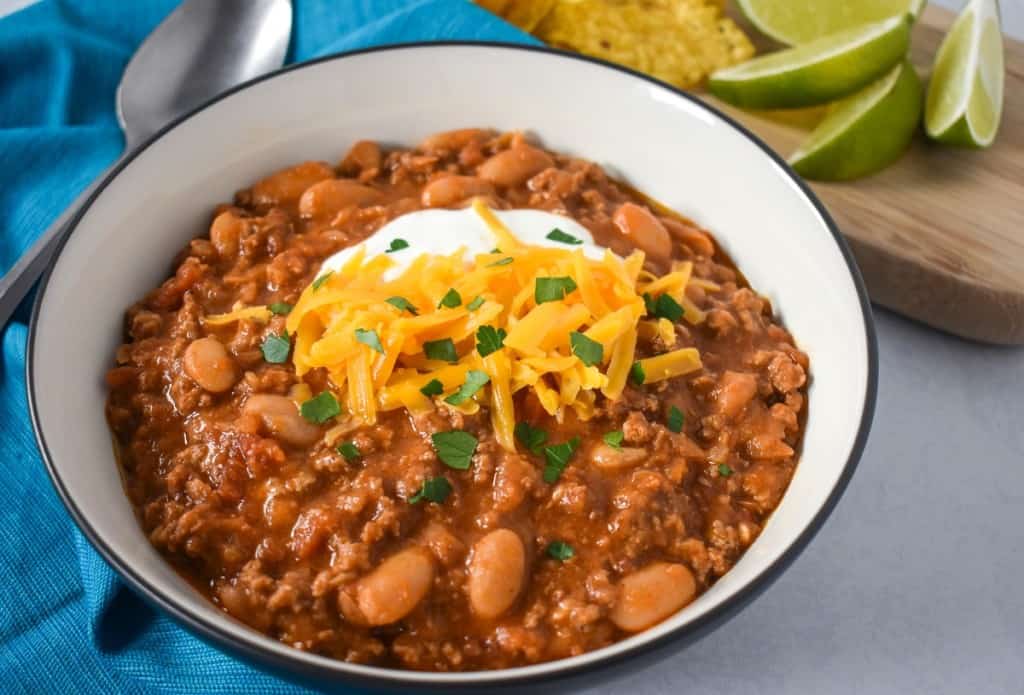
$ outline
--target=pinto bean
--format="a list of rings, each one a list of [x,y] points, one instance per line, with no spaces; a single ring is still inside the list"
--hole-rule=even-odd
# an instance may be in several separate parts
[[[664,263],[671,257],[672,245],[670,236],[664,225],[647,208],[628,201],[618,207],[613,216],[613,221],[623,236],[655,262]]]
[[[698,229],[679,220],[661,216],[660,220],[672,237],[689,247],[699,255],[710,257],[714,255],[715,246],[709,235]]]
[[[488,195],[494,192],[492,183],[476,177],[451,175],[436,179],[425,186],[421,195],[422,206],[438,208],[450,207],[477,195]]]
[[[600,443],[591,448],[590,459],[597,468],[610,472],[630,468],[641,464],[650,455],[644,448],[626,447],[615,448],[607,444]]]
[[[429,551],[419,547],[412,547],[401,551],[387,559],[371,573],[359,581],[356,590],[357,605],[370,625],[385,625],[398,621],[410,613],[429,591],[434,577],[434,564]]]
[[[715,405],[718,411],[729,418],[736,418],[757,393],[757,383],[756,378],[753,374],[742,372],[726,371],[722,376],[721,380],[714,392]]]
[[[380,168],[382,161],[382,154],[379,146],[374,141],[362,140],[354,143],[340,164],[340,168],[344,173],[357,174],[367,171]]]
[[[497,529],[482,537],[474,545],[468,568],[468,586],[470,605],[474,613],[485,619],[496,619],[511,606],[521,591],[524,582],[525,562],[525,551],[522,541],[516,533],[507,529]]]
[[[647,566],[624,577],[619,584],[619,594],[610,614],[611,621],[621,629],[630,632],[641,631],[665,619],[692,601],[696,594],[697,588],[693,573],[685,566],[680,564],[659,562]]]
[[[213,221],[210,228],[210,239],[220,258],[229,259],[236,257],[238,253],[240,241],[245,232],[246,222],[233,211],[229,210],[218,215]]]
[[[185,350],[182,361],[185,373],[202,388],[211,393],[220,393],[230,390],[237,380],[238,371],[234,360],[223,344],[213,337],[204,337],[191,342]]]
[[[424,152],[445,151],[451,152],[461,149],[471,142],[478,139],[482,140],[491,134],[490,131],[476,128],[468,128],[436,133],[428,136],[421,141],[418,148]]]
[[[259,416],[263,426],[274,436],[288,444],[296,446],[309,446],[320,437],[320,428],[308,422],[303,418],[294,402],[289,397],[269,394],[254,394],[249,397],[243,407],[243,413]]]
[[[381,194],[376,190],[349,179],[328,179],[316,183],[309,187],[302,195],[299,201],[299,212],[305,218],[330,218],[346,207],[367,205],[381,200]]]
[[[324,162],[308,161],[276,172],[254,184],[251,189],[252,201],[260,205],[287,205],[296,202],[309,187],[320,181],[334,177],[334,170]]]
[[[498,186],[507,187],[512,187],[523,183],[534,175],[555,165],[552,159],[545,151],[526,145],[518,145],[493,155],[478,167],[477,172],[479,177]]]

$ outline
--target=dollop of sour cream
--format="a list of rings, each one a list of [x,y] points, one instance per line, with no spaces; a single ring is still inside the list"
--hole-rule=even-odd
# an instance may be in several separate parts
[[[389,281],[399,277],[417,257],[423,254],[450,255],[460,248],[464,248],[464,258],[469,259],[478,254],[489,253],[496,247],[495,238],[482,218],[471,208],[455,210],[421,210],[405,214],[391,221],[361,243],[342,250],[325,260],[318,276],[328,271],[338,271],[352,256],[360,246],[365,246],[367,259],[385,253],[395,262],[383,275],[384,280]],[[606,249],[596,244],[589,230],[571,218],[545,211],[529,209],[493,211],[500,221],[525,244],[566,249],[580,248],[588,258],[597,260],[603,259]],[[569,244],[546,238],[555,228],[582,241],[582,244]],[[389,252],[396,239],[409,243],[406,248]]]

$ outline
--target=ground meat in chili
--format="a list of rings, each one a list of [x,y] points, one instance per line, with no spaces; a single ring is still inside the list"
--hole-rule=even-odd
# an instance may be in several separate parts
[[[355,662],[422,670],[451,671],[512,667],[575,655],[612,643],[683,606],[728,570],[756,538],[793,476],[806,402],[808,359],[773,316],[770,304],[746,285],[706,232],[609,178],[597,164],[541,149],[518,134],[471,129],[433,135],[414,149],[385,149],[370,141],[356,143],[338,165],[310,161],[270,175],[216,209],[208,234],[190,241],[170,278],[127,311],[126,338],[110,371],[107,414],[119,445],[128,494],[151,541],[192,584],[230,615],[293,647]],[[324,428],[301,419],[288,399],[299,382],[290,363],[268,363],[260,345],[284,330],[284,316],[208,327],[200,319],[241,305],[294,303],[329,255],[366,237],[398,215],[426,207],[464,207],[472,196],[484,196],[494,208],[536,208],[571,216],[591,230],[596,241],[623,255],[640,246],[655,270],[675,259],[694,261],[694,278],[686,294],[707,316],[700,325],[679,321],[671,338],[661,333],[639,344],[642,356],[689,345],[700,349],[704,367],[696,373],[647,386],[631,384],[615,403],[598,399],[597,416],[583,423],[569,413],[558,423],[523,391],[515,411],[557,443],[579,436],[579,450],[553,485],[543,481],[544,460],[525,449],[510,453],[496,443],[485,411],[470,416],[448,408],[414,416],[396,410],[349,434],[358,456],[346,456],[321,438]],[[452,471],[437,460],[430,434],[464,428],[480,440],[469,471]],[[444,475],[453,489],[443,503],[410,503],[425,481]],[[327,376],[317,369],[302,377],[311,394],[324,390]],[[685,415],[680,432],[666,426],[672,407]],[[642,590],[653,587],[662,603],[652,609]]]

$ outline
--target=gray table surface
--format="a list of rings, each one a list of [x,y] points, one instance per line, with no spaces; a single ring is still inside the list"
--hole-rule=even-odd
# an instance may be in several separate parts
[[[1024,350],[988,347],[949,337],[876,308],[881,370],[877,412],[868,446],[843,499],[810,546],[768,591],[723,627],[666,661],[583,692],[646,695],[717,693],[769,695],[776,693],[1024,695]],[[1024,1],[1002,1],[1004,28],[1012,35],[1024,38]],[[1,15],[32,0],[0,0]],[[943,0],[937,4],[959,9],[960,0]]]

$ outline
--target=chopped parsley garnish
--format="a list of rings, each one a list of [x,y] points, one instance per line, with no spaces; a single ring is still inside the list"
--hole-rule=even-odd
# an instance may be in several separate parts
[[[424,354],[428,359],[432,359],[444,361],[451,363],[457,362],[458,357],[454,343],[449,337],[441,340],[431,341],[426,341],[423,345]]]
[[[548,483],[554,483],[565,469],[580,443],[579,437],[574,437],[566,442],[552,446],[544,447],[543,451],[546,460],[546,464],[543,474],[544,481]]]
[[[657,318],[665,318],[673,322],[677,322],[681,320],[684,314],[684,309],[679,303],[666,293],[661,295],[655,300],[650,300],[649,295],[645,294],[644,298],[648,313]]]
[[[300,412],[303,418],[316,424],[321,424],[341,413],[341,408],[335,396],[330,391],[324,391],[315,397],[301,404]]]
[[[728,477],[733,474],[733,469],[725,463],[720,463],[717,468],[719,475],[723,477]]]
[[[670,407],[667,418],[667,426],[670,431],[677,433],[681,433],[685,419],[683,412],[677,407],[673,405]]]
[[[276,364],[286,363],[291,346],[290,340],[286,334],[277,335],[271,334],[265,338],[261,346],[261,351],[266,362]]]
[[[417,504],[423,500],[439,504],[443,503],[452,491],[452,487],[447,478],[441,476],[425,480],[420,490],[409,499],[410,504]]]
[[[367,329],[357,328],[355,331],[355,335],[357,342],[361,343],[382,354],[385,352],[378,335],[376,331]]]
[[[562,541],[553,541],[547,546],[546,553],[552,558],[564,563],[575,556],[575,552],[571,545]]]
[[[361,459],[362,455],[356,444],[352,441],[348,441],[341,444],[337,447],[337,452],[345,458],[345,460],[351,463]]]
[[[576,331],[570,332],[570,343],[572,351],[583,363],[586,366],[592,366],[601,362],[603,358],[603,345],[600,343]]]
[[[514,428],[514,436],[529,450],[535,454],[539,454],[541,446],[547,441],[548,435],[543,429],[533,427],[527,422],[518,422]]]
[[[476,348],[481,357],[485,357],[495,352],[504,346],[503,342],[507,334],[505,330],[501,328],[495,328],[488,325],[483,325],[477,331],[476,336],[477,344]]]
[[[474,311],[478,309],[483,305],[485,301],[482,296],[477,296],[465,307],[470,311]]]
[[[639,385],[644,384],[646,377],[644,370],[640,362],[635,362],[631,367],[629,375],[630,380]]]
[[[456,392],[444,399],[448,403],[452,405],[460,405],[469,399],[486,384],[490,381],[487,373],[479,370],[469,370],[466,375],[466,380]]]
[[[584,244],[582,240],[572,235],[565,232],[558,228],[555,228],[545,236],[550,240],[571,245],[579,245]]]
[[[507,265],[513,263],[513,258],[509,257],[503,258],[488,264],[484,267],[495,267]]]
[[[267,306],[273,315],[286,315],[290,313],[293,307],[291,304],[284,302],[275,302]]]
[[[457,308],[463,303],[460,295],[454,288],[450,288],[442,298],[438,304],[438,308],[444,307],[449,308]]]
[[[399,296],[394,296],[384,300],[389,304],[393,306],[401,312],[406,311],[415,316],[418,315],[418,311],[414,305],[406,298]]]
[[[616,449],[620,449],[624,438],[624,433],[620,430],[616,430],[605,433],[602,438],[605,443]]]
[[[334,273],[334,271],[328,271],[317,278],[313,281],[312,286],[313,291],[319,290],[330,278]]]
[[[391,253],[405,249],[409,247],[409,243],[405,240],[400,238],[395,238],[397,239],[392,240],[389,247],[386,251],[386,253]]]
[[[577,285],[571,277],[541,277],[536,279],[535,288],[535,300],[536,304],[541,304],[547,302],[563,300],[567,295],[576,290]]]
[[[438,432],[431,435],[432,443],[438,457],[448,467],[459,470],[466,470],[470,467],[473,454],[475,453],[478,441],[474,436],[467,432],[460,430],[454,430],[445,432]]]
[[[442,382],[437,379],[433,379],[419,389],[424,396],[431,397],[442,394],[444,389]]]

